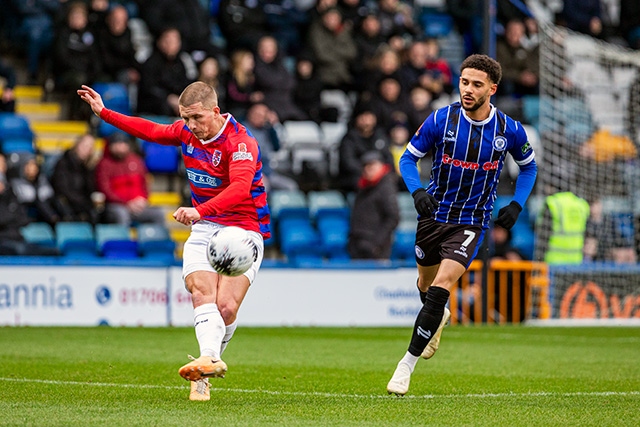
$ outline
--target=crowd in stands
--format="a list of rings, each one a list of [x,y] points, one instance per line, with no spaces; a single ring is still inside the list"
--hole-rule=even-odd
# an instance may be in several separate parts
[[[481,52],[481,1],[445,0],[434,10],[409,0],[210,0],[0,0],[0,76],[6,80],[0,104],[1,111],[14,111],[16,74],[2,57],[14,54],[26,63],[26,83],[44,85],[65,100],[66,119],[91,120],[91,110],[74,94],[79,85],[113,81],[126,85],[130,113],[175,118],[178,114],[178,96],[187,84],[201,79],[217,89],[221,111],[228,111],[248,127],[261,144],[266,181],[270,189],[337,190],[355,197],[354,215],[380,208],[370,193],[386,191],[407,191],[398,175],[397,160],[414,132],[434,109],[456,100],[457,74],[460,57],[447,57],[441,53],[441,34],[431,35],[424,25],[443,15],[453,22],[449,31],[459,33],[464,54]],[[94,135],[83,135],[48,174],[41,171],[36,156],[23,156],[0,176],[2,203],[19,203],[29,215],[16,215],[16,221],[26,218],[51,223],[68,220],[130,224],[137,221],[164,222],[163,215],[148,205],[147,169],[131,138],[115,132],[106,136],[105,153],[94,154]],[[538,26],[533,14],[522,1],[497,0],[498,27],[497,58],[503,65],[503,80],[495,103],[508,109],[510,100],[538,93]],[[552,18],[569,28],[640,49],[640,12],[637,0],[619,0],[619,15],[614,17],[600,0],[564,0],[564,7]],[[336,148],[337,171],[304,163],[300,174],[279,154],[292,144],[283,127],[288,121],[341,122],[348,125]],[[391,239],[386,232],[377,235],[389,248],[366,247],[361,243],[350,246],[356,256],[389,257]],[[324,103],[323,93],[342,93],[349,106]],[[397,211],[382,228],[397,225]],[[0,224],[0,233],[18,226]],[[422,165],[422,173],[429,174],[428,165]]]

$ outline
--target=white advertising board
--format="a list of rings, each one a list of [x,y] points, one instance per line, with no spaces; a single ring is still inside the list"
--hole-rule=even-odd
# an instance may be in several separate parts
[[[0,325],[65,326],[93,326],[101,324],[107,324],[115,326],[165,326],[167,322],[167,287],[168,269],[164,267],[158,268],[119,267],[31,266],[17,265],[13,266],[0,266]]]
[[[239,324],[249,326],[410,326],[414,324],[416,315],[422,306],[416,286],[417,271],[413,269],[348,270],[320,269],[275,269],[261,269],[242,305],[238,317]],[[193,326],[193,311],[189,295],[184,289],[179,267],[171,270],[171,292],[170,323],[176,326]]]

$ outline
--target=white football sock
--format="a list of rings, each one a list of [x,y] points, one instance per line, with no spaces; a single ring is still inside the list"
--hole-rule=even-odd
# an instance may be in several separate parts
[[[403,357],[399,363],[403,363],[407,364],[410,368],[411,372],[413,372],[416,365],[420,357],[412,355],[410,352],[407,352],[404,357]]]
[[[225,327],[224,322],[218,309],[216,304],[211,303],[209,304],[204,304],[194,309],[194,324],[196,337],[200,347],[200,356],[210,356],[215,359],[220,359],[220,348],[223,337],[225,333]]]
[[[229,325],[226,326],[226,332],[223,338],[221,345],[221,349],[220,354],[222,355],[224,351],[232,337],[236,329],[237,325],[237,320],[234,321],[234,322]]]

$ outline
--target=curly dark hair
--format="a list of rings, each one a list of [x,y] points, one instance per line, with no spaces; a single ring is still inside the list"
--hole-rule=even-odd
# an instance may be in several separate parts
[[[470,68],[485,72],[486,72],[491,82],[497,84],[501,82],[502,72],[501,65],[495,59],[483,54],[473,54],[466,58],[462,63],[460,67],[460,74],[466,68]]]

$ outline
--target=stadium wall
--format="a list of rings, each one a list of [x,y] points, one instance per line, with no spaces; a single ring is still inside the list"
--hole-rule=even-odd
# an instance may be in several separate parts
[[[0,326],[87,326],[102,325],[125,326],[189,326],[193,324],[190,296],[184,289],[180,267],[119,266],[1,265],[0,270]],[[419,297],[415,285],[416,271],[412,268],[350,269],[309,269],[263,268],[252,286],[239,312],[239,323],[251,326],[411,326],[420,307]]]

